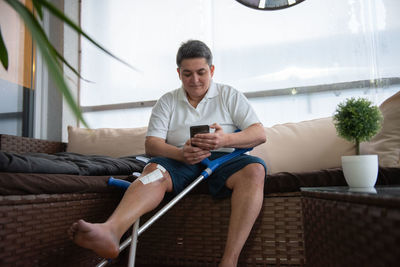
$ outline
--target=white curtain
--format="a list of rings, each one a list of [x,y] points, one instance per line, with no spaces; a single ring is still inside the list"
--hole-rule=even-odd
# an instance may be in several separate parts
[[[333,91],[305,94],[296,94],[296,88],[365,80],[372,80],[390,77],[400,77],[400,55],[398,51],[400,46],[400,0],[307,0],[293,7],[275,11],[260,11],[248,8],[233,0],[156,0],[152,1],[126,0],[82,0],[81,26],[106,47],[139,69],[135,72],[101,52],[86,41],[82,40],[82,75],[94,83],[81,82],[80,101],[82,106],[91,106],[151,100],[156,100],[163,94],[180,86],[176,70],[175,55],[181,42],[191,39],[200,39],[209,45],[213,52],[216,69],[214,77],[215,81],[229,84],[244,92],[266,91],[293,87],[292,94],[253,98],[249,99],[266,127],[279,123],[331,116],[339,102],[350,96],[364,96],[378,104],[398,90],[398,86],[383,86],[379,83],[373,86],[342,91]],[[130,109],[84,113],[91,127],[133,127],[147,125],[151,108]]]

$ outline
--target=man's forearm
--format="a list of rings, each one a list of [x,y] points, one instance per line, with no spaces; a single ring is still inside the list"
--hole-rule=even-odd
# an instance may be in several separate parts
[[[257,123],[250,126],[244,130],[240,132],[229,134],[227,137],[227,144],[224,146],[226,147],[243,148],[247,148],[254,147],[263,143],[266,141],[266,137],[264,128],[261,123]]]
[[[152,156],[157,156],[166,157],[180,161],[184,161],[183,155],[182,153],[182,149],[166,143],[163,139],[155,137],[146,137],[145,146],[145,151],[147,155]]]

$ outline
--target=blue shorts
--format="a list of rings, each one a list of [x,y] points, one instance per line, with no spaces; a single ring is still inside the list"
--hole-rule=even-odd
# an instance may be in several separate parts
[[[261,159],[257,157],[244,154],[242,154],[228,161],[221,165],[213,172],[211,176],[206,179],[209,189],[209,191],[213,197],[220,198],[229,197],[233,191],[225,186],[226,180],[232,175],[249,164],[254,163],[258,163],[263,165],[266,173],[267,168],[265,162]],[[148,163],[157,163],[164,167],[169,173],[171,177],[173,185],[173,194],[177,195],[199,176],[206,166],[200,163],[193,165],[186,164],[182,162],[163,157],[154,157]],[[213,152],[209,159],[213,160],[227,154],[223,152]]]

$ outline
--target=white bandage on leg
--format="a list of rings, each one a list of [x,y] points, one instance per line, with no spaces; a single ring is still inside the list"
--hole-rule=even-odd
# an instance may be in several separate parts
[[[147,174],[139,179],[143,184],[147,184],[158,180],[162,178],[163,178],[163,173],[165,173],[166,169],[162,166],[158,164],[156,169],[153,171]]]

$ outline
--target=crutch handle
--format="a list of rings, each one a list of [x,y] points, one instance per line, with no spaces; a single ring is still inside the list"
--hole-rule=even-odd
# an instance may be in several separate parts
[[[203,175],[206,179],[210,174],[211,176],[212,172],[222,164],[231,159],[232,159],[237,156],[252,150],[254,148],[246,148],[240,149],[236,148],[234,151],[229,154],[223,156],[212,161],[211,161],[207,158],[204,159],[200,162],[208,167],[204,170],[201,175]],[[234,131],[236,133],[241,131],[242,130],[238,129]]]
[[[127,189],[130,185],[131,183],[127,181],[119,179],[116,179],[112,177],[110,177],[107,183],[109,186],[113,186],[120,187],[124,189]]]
[[[226,162],[231,159],[235,158],[235,157],[252,150],[254,148],[246,148],[242,149],[236,149],[232,152],[221,157],[211,161],[207,158],[203,159],[202,163],[208,167],[200,174],[203,175],[205,179],[206,178],[211,175],[212,172],[222,164]]]

